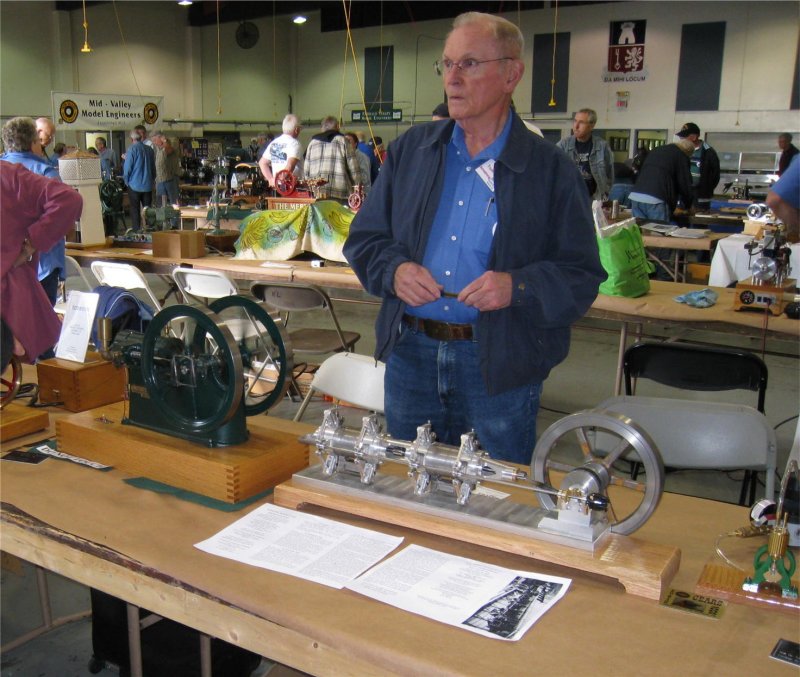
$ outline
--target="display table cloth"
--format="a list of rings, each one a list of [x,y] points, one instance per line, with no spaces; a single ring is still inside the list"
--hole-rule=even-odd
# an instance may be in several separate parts
[[[745,245],[753,240],[753,236],[741,234],[733,234],[717,243],[716,249],[711,262],[709,281],[710,286],[726,287],[734,282],[743,280],[751,276],[750,266],[759,256],[750,256],[749,252],[745,249]],[[791,244],[791,271],[788,276],[795,278],[800,274],[800,244]]]
[[[294,210],[266,210],[255,213],[245,218],[240,225],[240,236],[236,244],[236,259],[253,260],[288,260],[304,252],[313,253],[327,260],[345,262],[342,249],[355,213],[348,208],[334,201],[319,201]]]

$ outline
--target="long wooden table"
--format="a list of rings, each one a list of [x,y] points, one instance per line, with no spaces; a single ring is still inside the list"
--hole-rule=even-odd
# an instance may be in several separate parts
[[[768,336],[794,339],[800,336],[800,323],[785,316],[769,317],[758,311],[733,311],[734,289],[713,288],[720,295],[717,304],[711,308],[699,309],[675,302],[674,297],[695,290],[703,289],[703,286],[652,280],[649,294],[636,298],[629,298],[599,295],[586,316],[629,322],[667,322],[716,331],[759,337]],[[367,296],[352,269],[344,265],[327,263],[324,267],[313,267],[312,261],[296,259],[290,261],[272,262],[234,259],[228,256],[214,255],[189,259],[154,257],[150,251],[143,249],[115,248],[68,249],[67,253],[75,258],[84,266],[88,267],[92,260],[113,260],[131,263],[146,272],[168,274],[177,266],[186,266],[223,271],[234,279],[251,281],[262,280],[295,281],[315,284],[336,289],[361,292],[366,299],[379,300]]]
[[[753,350],[765,351],[767,339],[778,340],[787,347],[784,351],[797,356],[800,323],[783,315],[775,317],[761,311],[733,311],[735,289],[713,288],[720,296],[713,307],[700,309],[676,302],[675,297],[691,291],[701,290],[703,286],[652,280],[650,293],[638,298],[617,297],[600,294],[587,313],[586,318],[609,320],[619,323],[619,352],[613,394],[621,393],[623,355],[631,335],[640,336],[645,325],[657,332],[668,326],[695,329],[743,337],[751,341]],[[145,272],[169,274],[173,268],[181,265],[222,271],[234,279],[251,281],[262,280],[296,281],[355,292],[355,301],[378,304],[378,299],[367,295],[353,271],[347,266],[336,264],[314,267],[311,261],[297,259],[281,262],[239,260],[215,254],[191,259],[156,258],[146,250],[130,248],[67,250],[86,267],[95,259],[108,259],[132,263]],[[354,297],[336,300],[352,301]]]
[[[263,280],[294,281],[310,283],[333,288],[364,291],[355,273],[349,267],[328,262],[324,267],[314,267],[311,260],[298,260],[271,262],[251,260],[236,260],[231,257],[218,254],[210,254],[200,258],[182,258],[154,257],[151,249],[127,247],[105,248],[68,249],[67,254],[77,259],[83,267],[90,267],[92,260],[109,260],[130,263],[136,266],[146,273],[164,274],[168,275],[175,267],[184,266],[222,271],[235,279],[252,281]]]
[[[325,516],[404,537],[404,544],[413,543],[507,567],[571,577],[575,581],[568,594],[517,643],[491,640],[402,611],[350,592],[337,590],[206,554],[192,546],[241,517],[127,485],[121,471],[100,472],[52,459],[38,465],[1,463],[0,549],[25,560],[301,670],[318,675],[525,675],[563,671],[607,675],[740,674],[785,675],[790,668],[767,657],[779,638],[799,639],[798,617],[787,612],[729,604],[722,618],[713,620],[673,610],[627,593],[607,580],[522,557],[328,511],[314,510]],[[682,562],[672,587],[692,591],[705,564],[713,558],[716,536],[748,523],[747,509],[668,493],[652,518],[634,537],[681,548]],[[760,543],[759,539],[728,541],[726,553],[745,563]],[[255,417],[249,422],[302,433],[309,427],[269,417]]]
[[[642,237],[648,257],[652,261],[663,268],[671,277],[674,282],[685,281],[688,262],[687,255],[688,251],[700,251],[711,252],[719,240],[728,237],[728,233],[718,233],[710,232],[699,238],[675,237],[656,234],[648,234],[643,232]],[[673,253],[672,268],[669,267],[651,250],[655,249],[670,249]]]
[[[622,381],[622,362],[631,334],[638,338],[646,327],[663,333],[667,327],[701,330],[729,335],[734,334],[754,342],[753,350],[765,351],[767,339],[780,341],[788,353],[797,356],[800,333],[800,323],[783,315],[777,317],[765,312],[733,310],[735,289],[713,287],[718,296],[717,304],[708,308],[696,308],[674,301],[675,297],[706,288],[702,286],[653,280],[648,294],[638,298],[626,298],[599,294],[586,317],[620,322],[618,360],[613,394],[620,394]]]

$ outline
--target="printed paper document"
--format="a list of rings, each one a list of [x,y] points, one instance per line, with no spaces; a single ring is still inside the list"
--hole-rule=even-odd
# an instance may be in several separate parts
[[[530,627],[565,594],[570,584],[570,579],[508,569],[432,550],[412,544],[346,586],[354,591],[399,608],[488,637],[510,641],[519,640]]]
[[[403,539],[269,504],[265,504],[208,539],[195,545],[200,550],[255,566],[288,574],[339,589],[395,549]]]

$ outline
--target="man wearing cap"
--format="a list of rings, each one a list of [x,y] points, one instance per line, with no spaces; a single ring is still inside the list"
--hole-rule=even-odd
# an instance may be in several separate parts
[[[690,168],[692,180],[692,191],[696,204],[701,207],[707,207],[720,180],[720,164],[718,156],[714,149],[700,138],[700,128],[694,122],[687,122],[677,134],[678,139],[688,139],[693,143],[695,149],[690,158]]]
[[[691,206],[693,199],[688,159],[692,154],[694,146],[689,139],[681,139],[677,142],[660,146],[648,154],[642,166],[630,197],[633,217],[666,222],[670,220],[680,198],[687,209]]]

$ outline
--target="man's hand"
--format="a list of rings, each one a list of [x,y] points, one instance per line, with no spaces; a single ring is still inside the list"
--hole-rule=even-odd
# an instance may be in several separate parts
[[[33,255],[36,251],[35,249],[28,239],[25,239],[20,252],[14,262],[12,267],[16,268],[32,261]]]
[[[441,295],[441,288],[428,270],[419,264],[412,262],[404,262],[397,267],[394,277],[394,289],[396,296],[410,306],[415,307],[437,300]]]
[[[487,271],[465,287],[458,295],[458,300],[468,306],[473,307],[482,312],[505,308],[511,304],[512,294],[512,278],[510,273]]]

